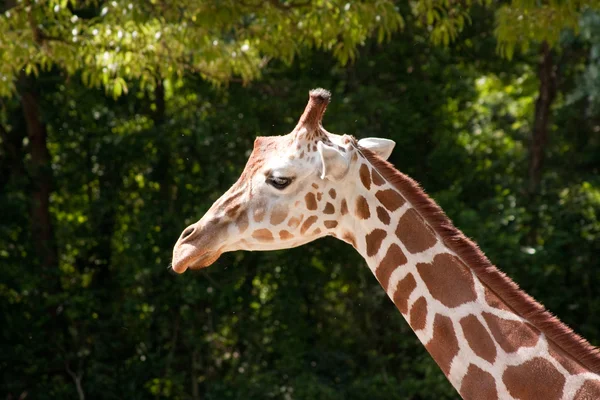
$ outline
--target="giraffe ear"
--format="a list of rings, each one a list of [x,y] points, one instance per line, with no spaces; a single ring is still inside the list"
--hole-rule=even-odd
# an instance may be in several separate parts
[[[365,138],[358,141],[358,145],[363,148],[370,150],[376,154],[383,159],[387,160],[391,154],[393,149],[395,145],[394,141],[388,139],[378,138]]]
[[[322,161],[322,166],[321,179],[329,178],[335,181],[344,177],[348,170],[348,162],[345,156],[336,148],[326,145],[321,142],[317,142],[317,149]]]

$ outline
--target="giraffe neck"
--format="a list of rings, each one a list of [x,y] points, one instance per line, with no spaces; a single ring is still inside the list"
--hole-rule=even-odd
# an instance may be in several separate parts
[[[382,286],[451,383],[464,399],[498,399],[550,399],[600,398],[600,378],[595,367],[598,360],[597,352],[558,321],[547,315],[543,307],[519,290],[512,281],[491,265],[477,266],[480,261],[462,246],[468,246],[489,264],[477,247],[457,231],[446,218],[436,205],[407,177],[394,170],[388,171],[392,166],[367,153],[367,162],[358,167],[362,186],[348,203],[351,221],[346,220],[339,235],[354,245],[364,258]],[[489,276],[482,276],[478,268],[489,268]],[[573,337],[554,340],[558,332]],[[407,183],[398,185],[393,179],[405,179]],[[515,300],[532,302],[523,306]],[[522,312],[527,306],[531,310],[529,314]],[[586,351],[590,353],[584,357],[576,357]],[[352,229],[353,235],[342,230]],[[456,235],[448,236],[450,230]]]

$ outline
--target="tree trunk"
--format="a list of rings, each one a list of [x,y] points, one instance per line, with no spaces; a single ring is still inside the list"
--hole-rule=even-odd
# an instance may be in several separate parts
[[[32,85],[30,80],[23,78],[21,83],[25,83],[21,92],[21,104],[25,118],[31,156],[30,167],[30,173],[32,186],[31,195],[31,231],[36,253],[43,267],[47,269],[57,266],[57,251],[55,245],[52,220],[50,212],[50,197],[52,190],[52,178],[51,159],[47,144],[47,129],[41,118],[39,106],[39,97]]]
[[[543,41],[540,51],[540,60],[538,68],[538,75],[540,83],[539,94],[535,106],[535,112],[532,136],[530,143],[529,152],[528,189],[529,200],[533,200],[539,193],[547,142],[548,138],[550,121],[551,106],[556,96],[557,88],[557,84],[556,67],[553,62],[551,49],[547,43]]]
[[[5,187],[10,181],[12,176],[22,176],[26,173],[23,164],[23,140],[25,133],[25,129],[14,128],[10,131],[0,124],[0,137],[1,141],[0,146],[0,193],[3,193]]]
[[[539,94],[535,106],[535,111],[532,135],[529,145],[529,159],[527,189],[527,194],[526,199],[531,217],[530,229],[528,233],[524,238],[527,245],[532,246],[536,246],[538,242],[539,212],[539,196],[548,139],[551,114],[551,107],[556,96],[557,90],[557,74],[550,47],[547,42],[543,42],[540,49],[540,59],[538,67],[539,89]]]

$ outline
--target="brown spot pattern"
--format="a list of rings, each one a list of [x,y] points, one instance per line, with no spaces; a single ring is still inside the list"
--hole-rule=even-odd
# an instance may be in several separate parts
[[[342,240],[346,241],[346,242],[351,244],[354,248],[357,248],[356,241],[354,235],[350,232],[347,231],[343,234],[342,239]]]
[[[333,228],[337,227],[338,223],[337,221],[331,220],[325,220],[324,223],[325,227],[329,229],[333,229]]]
[[[366,164],[362,164],[359,170],[359,173],[360,179],[363,185],[368,190],[370,190],[371,184],[370,172],[368,167]]]
[[[260,241],[271,241],[274,239],[272,234],[270,230],[268,229],[258,229],[252,233],[252,237]]]
[[[344,199],[342,199],[341,204],[341,210],[340,208],[341,215],[346,215],[348,213],[348,209],[346,200]]]
[[[411,308],[410,313],[410,324],[413,330],[416,331],[423,329],[425,327],[427,314],[427,303],[425,297],[419,297],[414,303]]]
[[[482,314],[494,338],[501,348],[508,353],[515,352],[521,347],[531,347],[536,345],[539,337],[539,331],[524,322],[507,320],[500,318],[493,314],[484,311]]]
[[[367,219],[370,217],[370,213],[369,206],[367,201],[364,197],[359,195],[356,200],[355,211],[355,213],[359,219]]]
[[[379,220],[386,225],[389,225],[390,221],[390,216],[388,212],[382,207],[381,206],[377,206],[376,210]]]
[[[301,234],[303,234],[316,222],[317,218],[317,216],[312,216],[308,218],[307,218],[302,225],[300,230],[301,232]]]
[[[396,306],[402,314],[406,314],[408,310],[408,299],[413,290],[416,288],[416,283],[415,279],[412,274],[408,273],[403,279],[399,281],[395,292],[393,297],[393,301]]]
[[[465,400],[493,400],[498,399],[498,395],[494,378],[491,374],[470,363],[466,374],[463,378],[460,390],[461,397]]]
[[[299,226],[303,219],[303,214],[299,215],[301,216],[296,217],[292,217],[288,222],[288,226],[293,229],[297,228]]]
[[[577,392],[573,400],[595,400],[600,399],[600,382],[595,380],[586,380],[581,387]]]
[[[433,336],[426,347],[429,352],[445,374],[448,375],[452,361],[458,352],[458,343],[452,323],[451,318],[437,314],[434,319]]]
[[[230,207],[225,210],[225,213],[227,217],[231,218],[235,218],[236,215],[238,211],[241,207],[241,204],[237,204],[235,205]]]
[[[375,185],[380,186],[384,184],[385,182],[385,181],[381,175],[374,169],[372,169],[372,181]]]
[[[405,203],[405,199],[395,190],[391,189],[381,190],[376,193],[376,197],[383,206],[392,212],[399,208]]]
[[[316,189],[317,189],[320,187],[315,183],[314,182],[311,186]]]
[[[254,211],[253,217],[255,222],[261,222],[264,218],[266,212],[265,208],[261,207],[260,207],[255,210]]]
[[[499,297],[486,286],[485,285],[484,292],[484,293],[486,301],[491,307],[507,311],[512,311]]]
[[[244,233],[245,232],[249,225],[249,220],[248,216],[246,212],[242,212],[238,217],[236,223],[240,233]]]
[[[549,354],[554,358],[571,374],[577,374],[586,372],[587,370],[580,364],[569,355],[560,348],[552,343],[549,343]]]
[[[436,255],[432,264],[426,263],[421,263],[417,264],[417,269],[432,296],[446,306],[451,308],[456,307],[468,302],[476,300],[477,296],[472,275],[466,266],[455,257],[446,253]]]
[[[404,265],[407,261],[406,257],[399,246],[395,244],[391,244],[387,251],[387,252],[383,259],[382,259],[375,272],[377,278],[383,288],[387,290],[389,279],[394,270],[399,266]]]
[[[317,235],[321,233],[321,229],[320,228],[316,228],[313,232],[312,235]]]
[[[314,193],[310,192],[305,195],[305,200],[306,206],[308,210],[316,210],[317,208],[317,204]]]
[[[414,209],[407,210],[399,221],[397,228],[395,232],[398,237],[403,243],[409,252],[414,253],[419,253],[431,247],[435,244],[437,239],[433,233]]]
[[[318,192],[317,195],[317,201],[321,201],[322,197],[323,192],[322,194],[322,192]]]
[[[483,325],[474,315],[469,315],[459,320],[465,337],[470,347],[476,355],[491,363],[495,362],[496,352],[495,344]]]
[[[273,225],[277,225],[281,223],[287,218],[289,209],[286,205],[278,204],[277,204],[274,208],[271,214],[270,219],[270,223]]]
[[[330,189],[328,193],[329,193],[330,197],[333,199],[335,199],[337,194],[336,193],[335,189],[331,188],[333,189]]]
[[[335,210],[333,204],[332,204],[328,202],[325,207],[323,211],[324,214],[333,214]]]
[[[286,240],[290,239],[294,237],[293,234],[292,234],[286,230],[283,230],[279,232],[279,236],[281,240]]]
[[[384,230],[380,229],[375,229],[368,234],[367,234],[365,238],[366,242],[367,254],[369,257],[374,256],[378,252],[382,242],[388,234]]]
[[[524,363],[514,366],[508,366],[503,374],[502,379],[510,395],[518,399],[534,399],[557,400],[562,397],[565,381],[565,377],[547,360],[540,357],[536,357]]]

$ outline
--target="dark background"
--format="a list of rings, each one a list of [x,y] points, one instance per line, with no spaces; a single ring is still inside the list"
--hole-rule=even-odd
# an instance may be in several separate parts
[[[211,268],[175,276],[167,273],[172,247],[184,227],[198,219],[239,176],[256,136],[288,134],[303,110],[309,89],[320,86],[332,90],[333,98],[323,125],[333,133],[390,138],[398,143],[389,161],[420,182],[460,228],[480,245],[494,263],[591,343],[600,345],[600,175],[599,55],[598,14],[588,10],[580,16],[580,31],[564,30],[558,43],[535,42],[509,60],[496,52],[495,9],[475,5],[460,35],[445,45],[432,44],[428,28],[402,3],[398,3],[406,25],[388,40],[369,39],[357,47],[356,60],[343,63],[327,49],[300,47],[291,62],[270,59],[256,79],[240,81],[235,75],[220,87],[188,69],[176,78],[158,77],[151,90],[140,81],[128,79],[126,95],[85,84],[84,67],[68,75],[58,63],[34,73],[16,74],[14,90],[0,99],[0,394],[8,399],[159,399],[449,399],[458,397],[353,248],[330,237],[296,249],[264,253],[227,253]]]

